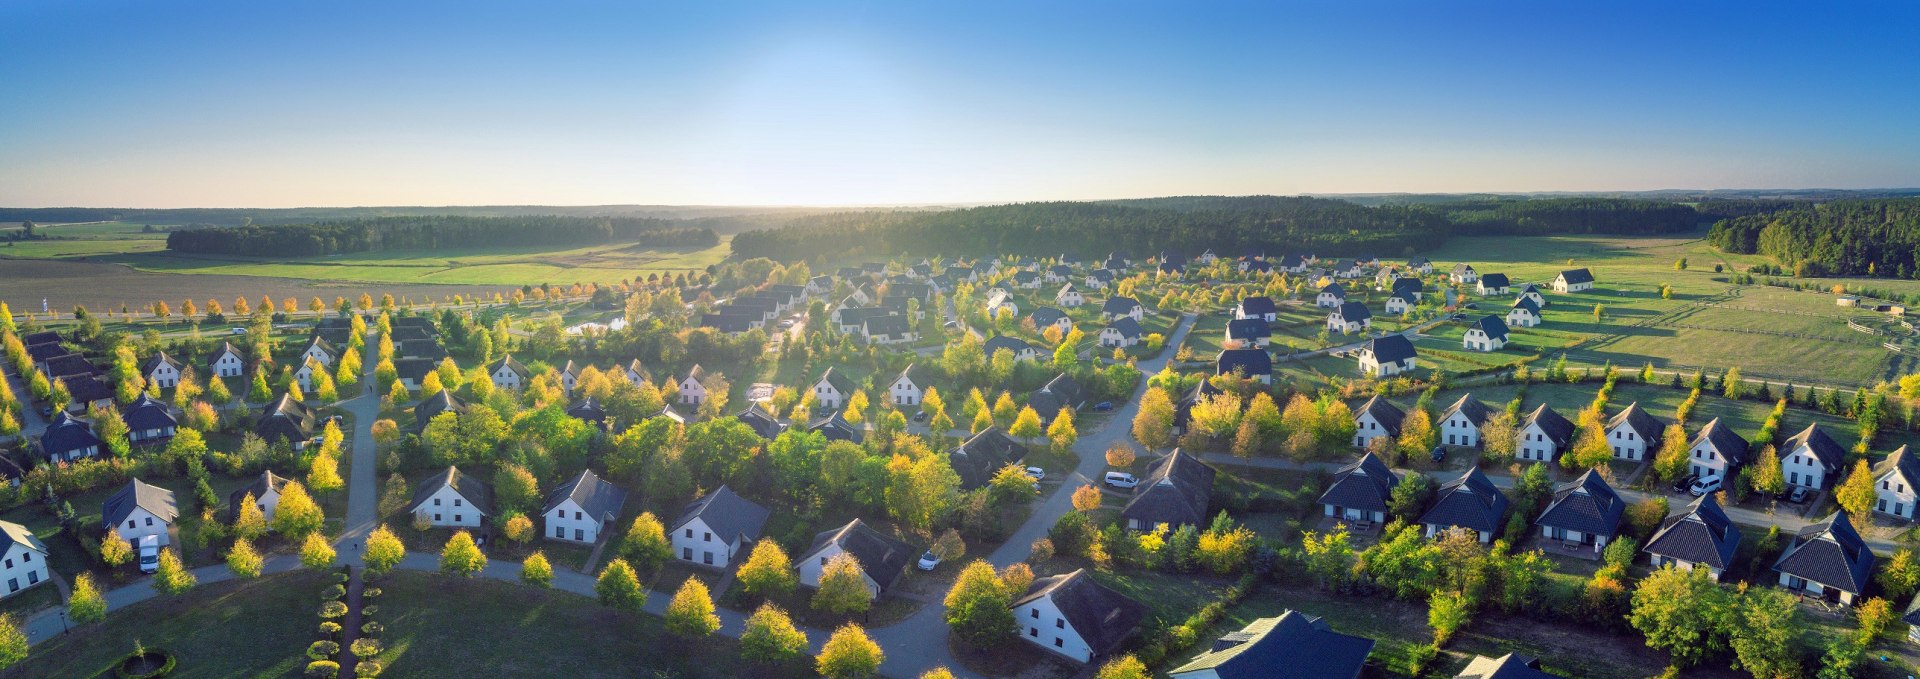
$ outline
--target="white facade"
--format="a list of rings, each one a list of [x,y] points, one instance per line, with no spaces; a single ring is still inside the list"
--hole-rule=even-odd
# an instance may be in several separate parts
[[[697,406],[703,403],[706,398],[706,388],[697,380],[689,377],[684,379],[679,383],[678,388],[680,403],[684,405],[693,405]]]
[[[1465,414],[1457,412],[1441,423],[1439,429],[1439,440],[1446,445],[1457,446],[1477,447],[1480,443],[1481,437],[1480,431]]]
[[[1059,609],[1048,597],[1042,596],[1013,608],[1015,621],[1020,627],[1020,637],[1029,643],[1077,662],[1084,663],[1092,660],[1092,650],[1077,631],[1067,622]]]
[[[729,543],[722,537],[715,535],[703,519],[695,517],[669,535],[675,557],[681,561],[724,569],[730,565],[732,559],[744,545],[744,541]]]
[[[1915,507],[1920,498],[1916,498],[1915,489],[1908,485],[1897,471],[1890,471],[1876,480],[1876,496],[1875,511],[1897,517],[1912,520],[1915,516]]]
[[[923,390],[921,386],[914,383],[909,376],[903,374],[892,383],[888,389],[889,398],[895,406],[905,406],[918,405],[923,395]]]
[[[1509,293],[1509,286],[1497,286],[1489,287],[1483,279],[1475,282],[1476,291],[1481,295],[1504,295]]]
[[[263,495],[255,498],[255,507],[261,511],[266,522],[271,523],[275,515],[280,497],[280,490],[269,485]]]
[[[1837,595],[1839,602],[1843,605],[1851,605],[1854,599],[1854,595],[1839,588],[1835,587],[1782,572],[1779,576],[1779,584],[1790,591],[1801,592],[1814,597],[1822,597],[1830,587]]]
[[[1630,426],[1625,421],[1604,432],[1607,440],[1612,449],[1615,458],[1625,460],[1640,460],[1648,457],[1647,440],[1641,436]]]
[[[1366,449],[1373,439],[1381,437],[1391,437],[1391,433],[1386,430],[1373,416],[1371,412],[1363,412],[1355,418],[1356,431],[1353,443],[1356,448]]]
[[[591,544],[597,541],[603,524],[599,518],[586,514],[579,505],[570,498],[563,501],[544,514],[547,538],[562,541]]]
[[[159,361],[155,366],[145,377],[149,383],[164,389],[177,386],[181,373],[170,363],[166,361]]]
[[[1496,351],[1504,347],[1508,340],[1504,337],[1495,338],[1489,336],[1478,327],[1470,327],[1463,337],[1463,345],[1465,349],[1484,352]]]
[[[305,361],[294,374],[294,378],[304,392],[310,392],[314,387],[313,373],[317,370],[324,371],[325,365],[319,365],[312,361]]]
[[[1362,374],[1380,377],[1388,377],[1406,372],[1410,372],[1416,368],[1416,358],[1410,357],[1401,361],[1384,363],[1380,362],[1373,352],[1363,348],[1358,354],[1357,360],[1359,369]]]
[[[1316,297],[1316,306],[1323,308],[1332,308],[1337,307],[1344,301],[1344,297],[1326,292],[1321,292]],[[1274,319],[1268,318],[1269,322]]]
[[[1056,301],[1060,306],[1069,308],[1081,306],[1085,304],[1085,298],[1078,290],[1068,287],[1061,290],[1056,296]]]
[[[1135,346],[1140,339],[1136,336],[1128,337],[1113,327],[1106,327],[1101,330],[1098,336],[1100,346],[1107,347],[1128,347]]]
[[[1538,461],[1552,461],[1560,452],[1559,447],[1556,442],[1535,422],[1522,430],[1522,436],[1518,457],[1523,460]]]
[[[210,367],[214,374],[220,377],[239,377],[243,375],[245,370],[245,361],[237,354],[230,352],[225,352],[213,358]]]
[[[1593,287],[1593,282],[1568,283],[1563,276],[1555,279],[1552,284],[1552,288],[1559,293],[1566,293],[1586,291]]]
[[[430,524],[435,527],[470,528],[482,526],[484,519],[484,514],[469,503],[452,486],[444,486],[415,507],[415,513],[426,516]]]
[[[137,545],[140,539],[150,535],[157,536],[159,545],[164,547],[170,544],[168,530],[170,524],[145,509],[136,506],[126,518],[116,524],[114,528],[116,533],[131,544]]]
[[[1385,312],[1390,315],[1400,315],[1411,311],[1413,307],[1404,298],[1397,296],[1390,296],[1386,301],[1384,307]]]
[[[321,365],[330,367],[333,363],[334,357],[323,349],[317,344],[310,344],[302,355],[302,363],[310,360],[319,362]]]
[[[1706,569],[1713,580],[1718,581],[1722,574],[1722,570],[1707,565],[1662,555],[1655,554],[1650,556],[1650,562],[1656,568],[1671,566],[1677,569],[1690,572],[1697,567]]]
[[[850,394],[841,393],[829,380],[822,378],[812,388],[816,404],[820,407],[832,410],[837,410],[843,406]]]
[[[827,562],[832,558],[845,552],[838,543],[829,543],[822,546],[818,552],[803,558],[795,564],[800,585],[817,590]],[[876,580],[866,573],[863,565],[861,569],[863,583],[868,591],[870,600],[877,598],[880,593],[880,588]]]
[[[1337,310],[1329,315],[1326,327],[1330,333],[1337,333],[1346,334],[1366,331],[1370,326],[1370,318],[1348,319],[1339,314]]]
[[[517,390],[521,389],[523,385],[519,374],[511,368],[509,364],[503,362],[497,369],[490,374],[490,380],[496,389]]]
[[[5,581],[6,589],[0,592],[0,598],[10,596],[35,585],[45,582],[49,579],[46,554],[23,544],[16,543],[17,547],[11,550],[6,558],[0,562],[0,581]]]
[[[1820,490],[1826,488],[1825,468],[1805,443],[1801,443],[1791,450],[1782,452],[1780,459],[1782,473],[1788,485]]]
[[[1509,311],[1505,320],[1509,326],[1518,327],[1534,327],[1540,324],[1540,316],[1522,308],[1514,308]]]
[[[1716,476],[1726,477],[1730,471],[1728,458],[1712,446],[1710,438],[1703,436],[1701,441],[1689,449],[1689,465],[1690,473],[1701,477]]]

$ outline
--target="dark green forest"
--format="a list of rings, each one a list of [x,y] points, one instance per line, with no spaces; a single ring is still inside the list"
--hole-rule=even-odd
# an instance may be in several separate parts
[[[253,256],[298,257],[385,250],[453,247],[592,244],[618,242],[657,246],[711,247],[720,241],[711,229],[685,227],[679,221],[647,218],[593,218],[550,216],[508,217],[443,216],[395,217],[311,224],[201,228],[170,232],[167,241],[168,249],[185,253]]]
[[[1905,278],[1920,278],[1920,197],[1870,200],[1842,200],[1820,203],[1797,203],[1778,211],[1734,217],[1716,222],[1708,234],[1709,244],[1728,252],[1771,256],[1794,275],[1864,275]]]

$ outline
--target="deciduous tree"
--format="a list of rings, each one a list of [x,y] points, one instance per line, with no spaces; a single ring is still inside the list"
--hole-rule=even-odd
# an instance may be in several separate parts
[[[747,559],[738,570],[737,577],[745,592],[756,596],[771,597],[783,595],[792,591],[797,585],[797,578],[786,552],[773,540],[763,539],[758,541]]]
[[[831,557],[823,568],[818,587],[811,601],[812,608],[831,614],[847,615],[866,611],[871,606],[871,594],[864,582],[863,574],[857,561],[849,554],[842,553]]]
[[[364,547],[363,561],[368,571],[377,574],[388,572],[405,558],[405,544],[383,524],[369,534]]]
[[[808,650],[808,642],[805,634],[796,628],[785,611],[768,601],[762,604],[745,622],[740,641],[743,656],[750,660],[766,663],[774,663],[791,660],[803,656]]]
[[[191,571],[186,569],[175,552],[169,548],[160,551],[156,573],[152,576],[153,587],[158,591],[169,596],[177,596],[186,592],[197,584],[197,579]]]
[[[445,573],[466,577],[470,577],[481,571],[487,563],[487,558],[480,550],[470,534],[463,529],[454,533],[443,548],[440,559],[440,570]]]
[[[550,587],[553,576],[553,572],[550,564],[543,552],[535,551],[524,559],[521,574],[522,581],[528,584],[543,588]]]
[[[953,633],[966,643],[977,648],[996,646],[1012,638],[1016,628],[1010,608],[1012,597],[990,564],[982,560],[975,560],[962,570],[945,598],[945,619]]]
[[[719,628],[720,623],[706,585],[698,578],[688,577],[669,602],[664,618],[667,629],[674,634],[690,637],[700,637],[709,636]]]
[[[73,584],[72,593],[68,605],[68,619],[77,624],[87,624],[103,620],[107,611],[107,604],[102,593],[94,582],[92,574],[83,572],[77,576]]]
[[[878,644],[872,641],[860,626],[848,622],[836,630],[824,645],[816,663],[816,669],[824,677],[831,679],[861,679],[874,676],[884,660],[884,653]]]

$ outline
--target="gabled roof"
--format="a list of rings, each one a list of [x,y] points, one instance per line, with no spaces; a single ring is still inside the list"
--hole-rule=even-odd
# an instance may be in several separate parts
[[[1515,300],[1511,307],[1513,309],[1523,310],[1533,315],[1538,316],[1540,311],[1538,306],[1531,298],[1521,297]]]
[[[1043,328],[1055,324],[1060,320],[1067,318],[1065,312],[1053,307],[1040,306],[1032,310],[1029,316],[1037,328]]]
[[[444,412],[462,413],[466,411],[467,406],[456,398],[449,389],[443,389],[422,399],[413,409],[416,427],[422,429],[435,417]]]
[[[1519,294],[1522,295],[1527,295],[1530,293],[1533,295],[1538,295],[1544,298],[1536,284],[1530,283],[1526,283],[1522,288]]]
[[[1500,529],[1508,500],[1477,467],[1473,467],[1461,476],[1443,485],[1439,490],[1436,501],[1418,521],[1422,524],[1463,527],[1490,533]]]
[[[269,489],[277,492],[284,488],[290,480],[275,474],[270,470],[265,470],[251,482],[246,485],[236,489],[229,494],[227,508],[225,513],[226,519],[230,523],[237,517],[241,506],[247,497],[252,496],[256,501],[266,496]]]
[[[1233,340],[1248,341],[1272,337],[1271,327],[1264,318],[1254,317],[1243,319],[1232,319],[1227,322],[1226,337]]]
[[[1876,481],[1887,478],[1889,474],[1893,474],[1909,488],[1920,488],[1920,460],[1916,460],[1906,445],[1903,445],[1873,467],[1873,474]]]
[[[1143,337],[1144,331],[1140,324],[1130,316],[1121,316],[1107,324],[1106,328],[1116,331],[1123,337],[1128,338]]]
[[[84,449],[90,446],[105,446],[103,442],[92,432],[90,424],[83,420],[76,418],[62,410],[55,413],[47,429],[42,433],[40,438],[42,451],[50,456]]]
[[[1397,293],[1403,292],[1420,293],[1425,293],[1425,284],[1420,278],[1400,276],[1392,279],[1390,286],[1391,291]]]
[[[44,555],[48,554],[48,548],[28,529],[24,525],[8,521],[0,521],[0,558],[12,559],[23,551],[32,551]]]
[[[49,380],[70,377],[87,377],[97,375],[98,371],[93,364],[80,354],[68,353],[44,359],[43,371]]]
[[[692,380],[698,382],[704,379],[705,375],[704,369],[698,364],[694,364],[678,376],[677,383],[683,383],[688,380]]]
[[[1320,288],[1319,294],[1330,294],[1335,296],[1344,298],[1345,294],[1345,288],[1338,283],[1330,283]]]
[[[326,355],[332,357],[340,354],[328,341],[317,335],[312,335],[301,353],[308,353],[317,348]]]
[[[486,369],[488,375],[497,374],[503,365],[523,380],[531,379],[531,373],[525,366],[521,364],[509,353],[489,364]]]
[[[1272,374],[1272,359],[1266,350],[1257,348],[1223,349],[1218,355],[1216,361],[1216,374],[1226,375],[1241,371],[1247,377],[1254,377]]]
[[[1568,283],[1590,283],[1595,281],[1589,269],[1585,268],[1578,268],[1563,271],[1559,274],[1559,278],[1563,279]]]
[[[989,359],[1001,349],[1009,350],[1017,358],[1023,353],[1038,350],[1022,338],[1006,335],[999,335],[987,339],[984,345],[984,353]]]
[[[443,488],[451,488],[484,516],[492,516],[494,510],[492,489],[488,484],[462,472],[455,466],[449,466],[446,471],[423,481],[416,490],[410,511],[417,511],[437,492]]]
[[[1352,679],[1360,674],[1375,643],[1373,639],[1334,632],[1324,620],[1288,609],[1279,616],[1256,619],[1240,630],[1221,636],[1209,651],[1168,672],[1173,677],[1210,670],[1217,679]]]
[[[1610,433],[1623,425],[1646,442],[1649,450],[1658,448],[1662,444],[1664,437],[1664,427],[1659,420],[1638,406],[1637,401],[1630,404],[1623,410],[1610,418],[1604,430]]]
[[[608,520],[617,518],[626,499],[626,491],[594,474],[591,470],[584,470],[567,483],[562,485],[549,495],[542,511],[542,515],[551,511],[569,498],[586,514],[596,520]]]
[[[143,509],[168,524],[174,523],[178,516],[174,493],[167,489],[147,484],[135,478],[103,504],[102,513],[103,527],[110,529],[128,518],[136,508]]]
[[[1033,581],[1025,595],[1015,600],[1011,606],[1017,607],[1041,598],[1048,598],[1095,655],[1103,654],[1117,646],[1129,636],[1145,616],[1147,607],[1097,583],[1084,568],[1070,573],[1040,578]]]
[[[1457,413],[1465,415],[1468,421],[1476,427],[1483,425],[1491,415],[1491,411],[1481,402],[1472,398],[1471,392],[1463,395],[1445,410],[1441,414],[1434,423],[1444,423],[1453,417]]]
[[[1102,309],[1103,313],[1116,314],[1125,314],[1129,313],[1131,309],[1143,306],[1136,300],[1130,297],[1120,296],[1109,297],[1103,304]]]
[[[1133,497],[1122,511],[1122,516],[1131,521],[1137,520],[1148,526],[1164,523],[1171,526],[1188,525],[1200,526],[1206,522],[1212,488],[1216,471],[1193,456],[1177,449],[1151,464],[1147,475],[1133,491]]]
[[[749,403],[745,409],[735,415],[736,419],[747,425],[757,435],[764,439],[772,439],[779,436],[785,429],[785,425],[764,410],[756,403]]]
[[[1452,269],[1452,273],[1459,274],[1474,271],[1474,267],[1466,263],[1457,263]]]
[[[770,512],[765,508],[738,495],[725,484],[688,504],[671,528],[677,530],[696,518],[700,519],[717,535],[728,543],[738,539],[750,541],[758,538]]]
[[[1508,336],[1508,326],[1501,316],[1487,315],[1481,317],[1475,321],[1474,326],[1491,339],[1498,339],[1505,340]]]
[[[823,381],[842,394],[850,396],[856,389],[851,381],[846,378],[843,374],[837,373],[835,367],[829,367],[821,376],[812,383],[815,387]]]
[[[1643,551],[1652,554],[1705,565],[1724,570],[1730,565],[1742,536],[1712,496],[1708,494],[1697,499],[1684,514],[1667,519],[1660,530],[1649,539]]]
[[[963,491],[986,486],[1000,469],[1021,459],[1026,451],[1020,444],[1004,434],[997,426],[990,426],[965,441],[948,454],[949,462],[960,479]]]
[[[881,533],[856,518],[843,526],[817,534],[809,549],[797,559],[795,563],[802,563],[814,558],[826,546],[835,545],[858,561],[862,571],[884,591],[903,575],[908,565],[920,552],[906,543]]]
[[[1540,662],[1533,657],[1512,653],[1496,659],[1477,655],[1460,674],[1456,675],[1455,679],[1558,679],[1557,675],[1550,674],[1539,669]]]
[[[1043,421],[1050,423],[1062,409],[1077,408],[1085,402],[1085,393],[1077,381],[1065,373],[1061,373],[1050,380],[1039,389],[1029,394],[1028,406],[1033,408]]]
[[[608,415],[604,407],[593,396],[586,396],[566,408],[565,413],[575,418],[597,424],[604,423]]]
[[[1395,363],[1408,359],[1416,357],[1416,351],[1410,340],[1405,335],[1393,334],[1376,338],[1370,341],[1363,347],[1363,351],[1372,353],[1376,361],[1380,363]]]
[[[891,337],[909,334],[911,330],[911,325],[905,316],[889,315],[868,317],[863,323],[863,332],[869,336],[882,336]]]
[[[1363,415],[1370,415],[1392,436],[1398,436],[1405,417],[1405,412],[1377,394],[1364,403],[1356,412],[1356,419]]]
[[[1732,431],[1730,427],[1722,425],[1720,419],[1716,417],[1700,430],[1689,443],[1689,450],[1703,441],[1710,443],[1716,452],[1727,457],[1731,467],[1747,462],[1749,450],[1748,441]]]
[[[1478,283],[1482,286],[1488,288],[1510,287],[1510,282],[1506,274],[1502,273],[1489,273],[1480,276]]]
[[[1875,558],[1843,512],[1836,512],[1826,520],[1802,529],[1774,564],[1774,570],[1837,588],[1856,595],[1863,593],[1868,584]]]
[[[1272,299],[1266,296],[1249,296],[1239,302],[1238,309],[1242,315],[1261,315],[1275,313],[1276,307]]]
[[[24,346],[31,347],[49,344],[58,344],[63,341],[59,334],[54,331],[41,331],[24,335],[21,339]]]
[[[1522,422],[1520,428],[1523,430],[1536,425],[1558,447],[1564,447],[1570,443],[1577,427],[1543,402]]]
[[[1371,452],[1366,452],[1357,460],[1342,467],[1336,472],[1329,486],[1319,499],[1319,503],[1366,510],[1385,512],[1388,508],[1392,490],[1400,480],[1386,464]]]
[[[864,441],[864,429],[849,422],[838,411],[810,422],[807,430],[821,433],[828,441],[842,440],[860,444]]]
[[[1617,532],[1626,504],[1594,470],[1589,470],[1577,479],[1557,488],[1552,501],[1538,519],[1538,524],[1610,537]]]
[[[152,429],[162,429],[176,426],[178,421],[171,415],[171,407],[143,392],[134,402],[127,405],[122,411],[123,420],[131,431],[137,432]]]
[[[315,417],[305,405],[291,399],[290,394],[283,392],[264,408],[254,426],[255,433],[263,439],[269,441],[284,437],[290,442],[295,443],[307,441],[313,437],[316,424]]]
[[[1066,282],[1056,294],[1056,299],[1069,293],[1079,293],[1071,282]]]
[[[1847,452],[1816,423],[1810,425],[1786,441],[1778,450],[1785,456],[1804,444],[1819,461],[1825,472],[1830,474],[1839,471],[1846,460]]]
[[[57,381],[66,386],[74,404],[88,404],[98,401],[105,401],[114,397],[114,389],[112,384],[96,375],[75,375],[57,378]]]
[[[140,367],[140,374],[145,375],[151,374],[160,364],[170,365],[177,373],[183,368],[183,364],[172,358],[166,352],[162,351],[154,354],[143,361]]]
[[[246,354],[230,342],[222,342],[221,346],[208,355],[209,365],[216,363],[219,359],[228,354],[233,355],[243,363],[246,361]]]
[[[1371,319],[1371,313],[1364,304],[1357,301],[1345,301],[1330,313],[1346,322],[1354,322]]]
[[[923,389],[929,386],[933,380],[933,376],[927,368],[923,368],[919,363],[911,363],[897,375],[889,385],[905,380],[915,386]]]

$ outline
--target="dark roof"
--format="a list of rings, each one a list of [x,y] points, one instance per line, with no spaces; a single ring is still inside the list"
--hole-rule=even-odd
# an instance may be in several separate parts
[[[413,409],[417,429],[422,429],[436,416],[445,412],[461,413],[465,411],[467,406],[456,398],[449,389],[444,389],[421,400]]]
[[[1226,337],[1235,340],[1254,340],[1271,337],[1272,333],[1271,327],[1264,318],[1255,317],[1243,319],[1233,319],[1228,321],[1226,329]]]
[[[1516,299],[1511,308],[1524,310],[1534,315],[1538,316],[1540,311],[1538,305],[1529,298],[1521,297]]]
[[[1115,330],[1120,333],[1123,337],[1131,337],[1135,338],[1143,336],[1143,330],[1139,323],[1130,316],[1121,316],[1108,324],[1107,327]]]
[[[1062,372],[1037,390],[1029,394],[1028,406],[1033,408],[1043,421],[1051,423],[1062,409],[1076,409],[1085,402],[1084,389],[1070,376]]]
[[[488,364],[486,371],[489,376],[497,374],[501,366],[506,366],[523,380],[531,378],[531,372],[523,365],[516,361],[510,353],[505,355],[500,359]]]
[[[1390,285],[1390,290],[1396,293],[1403,292],[1424,293],[1425,289],[1424,283],[1420,278],[1400,276],[1393,279]]]
[[[723,307],[720,313],[713,313],[701,314],[700,327],[709,328],[726,333],[743,333],[751,330],[751,323],[765,317],[758,313],[727,313],[727,309]]]
[[[45,367],[43,371],[49,379],[54,379],[66,377],[81,377],[97,375],[98,371],[92,363],[79,354],[68,353],[44,359]]]
[[[985,486],[1000,469],[1021,459],[1026,452],[1020,444],[1004,434],[997,426],[990,426],[965,441],[948,454],[949,462],[960,478],[962,490],[970,490]]]
[[[607,412],[596,399],[590,396],[586,396],[568,407],[564,412],[568,415],[586,421],[596,423],[604,423],[607,417]]]
[[[421,357],[399,358],[392,361],[398,378],[412,381],[418,383],[423,380],[427,374],[435,372],[438,366],[439,361],[433,359]]]
[[[437,362],[447,357],[447,353],[444,347],[437,340],[430,339],[426,340],[409,340],[396,343],[395,354],[401,357],[412,357],[430,359]]]
[[[911,332],[911,326],[906,317],[890,315],[886,316],[869,317],[864,322],[864,332],[869,336],[886,336],[890,337],[905,335]]]
[[[1322,294],[1330,294],[1344,298],[1345,294],[1345,290],[1343,286],[1337,283],[1330,283],[1322,287],[1318,292]]]
[[[103,527],[110,529],[128,518],[136,507],[147,511],[168,524],[177,520],[178,513],[174,493],[167,489],[147,484],[136,478],[103,503],[102,514]]]
[[[263,409],[254,426],[254,432],[268,442],[284,437],[289,441],[296,443],[310,440],[314,434],[315,419],[310,410],[304,405],[291,399],[289,393],[283,392]]]
[[[1520,428],[1524,430],[1535,424],[1555,443],[1556,447],[1564,447],[1569,444],[1576,429],[1574,424],[1543,403],[1539,406],[1521,423]]]
[[[798,561],[805,562],[827,545],[837,545],[859,563],[862,571],[884,591],[903,575],[908,564],[919,555],[919,550],[906,543],[881,533],[856,518],[843,526],[817,534],[809,549],[799,557]]]
[[[1176,405],[1174,425],[1184,430],[1191,418],[1191,410],[1203,398],[1212,398],[1224,392],[1209,380],[1203,379],[1198,381],[1195,387],[1182,395]]]
[[[1372,353],[1376,361],[1380,363],[1396,363],[1416,356],[1416,351],[1410,340],[1404,335],[1394,334],[1379,337],[1369,341],[1363,350]]]
[[[1318,503],[1382,512],[1387,511],[1392,489],[1400,480],[1385,463],[1372,453],[1363,453],[1359,459],[1340,468],[1336,473],[1330,485],[1320,498]]]
[[[1656,449],[1662,444],[1664,437],[1664,426],[1654,417],[1638,406],[1637,401],[1630,404],[1623,410],[1611,417],[1604,430],[1610,432],[1623,424],[1647,442],[1649,450]]]
[[[1219,353],[1216,362],[1216,374],[1231,374],[1237,372],[1243,373],[1247,377],[1254,377],[1272,374],[1272,362],[1271,357],[1266,350],[1257,348],[1226,349]]]
[[[861,444],[864,440],[864,430],[846,420],[839,411],[810,422],[807,430],[820,433],[829,441],[842,440]]]
[[[1349,322],[1371,319],[1371,312],[1365,305],[1357,301],[1347,301],[1335,308],[1330,314],[1338,316],[1344,321]]]
[[[1443,423],[1450,419],[1456,412],[1464,414],[1475,427],[1482,425],[1491,416],[1491,411],[1481,402],[1472,398],[1471,392],[1463,395],[1451,405],[1435,420],[1435,424]]]
[[[111,399],[114,395],[113,385],[100,377],[92,375],[59,377],[59,381],[66,386],[74,404],[86,404]]]
[[[422,506],[435,492],[445,487],[450,487],[478,511],[487,516],[491,516],[494,510],[492,489],[489,485],[472,476],[463,473],[454,466],[449,466],[445,472],[434,476],[422,482],[417,489],[410,507],[415,510]]]
[[[302,349],[300,353],[305,354],[317,347],[325,354],[329,356],[338,356],[338,351],[334,348],[330,342],[317,335],[313,335]],[[401,340],[396,339],[396,344]]]
[[[27,355],[35,362],[43,362],[50,358],[68,355],[74,353],[58,342],[27,347]]]
[[[1577,479],[1556,489],[1554,499],[1538,519],[1538,524],[1611,537],[1616,533],[1626,504],[1595,471],[1589,470]]]
[[[1406,413],[1381,396],[1376,395],[1363,404],[1356,413],[1356,418],[1361,415],[1371,414],[1391,436],[1398,436]]]
[[[1715,450],[1729,459],[1729,467],[1744,463],[1748,458],[1749,446],[1746,440],[1732,431],[1731,427],[1723,425],[1717,416],[1698,432],[1689,444],[1689,449],[1705,440],[1711,443]]]
[[[1479,285],[1489,288],[1509,287],[1510,283],[1506,274],[1502,273],[1490,273],[1479,276]]]
[[[626,499],[626,491],[602,479],[589,470],[583,470],[579,475],[550,494],[542,510],[542,514],[547,513],[569,498],[587,514],[597,520],[617,519]]]
[[[391,337],[393,341],[397,342],[429,340],[433,339],[435,335],[429,327],[402,325],[391,325],[392,329]]]
[[[989,359],[1001,349],[1006,349],[1013,353],[1016,358],[1022,353],[1028,351],[1038,351],[1031,344],[1020,338],[1006,335],[999,335],[987,339],[984,345],[984,353]]]
[[[10,560],[16,553],[16,546],[24,550],[30,550],[44,555],[48,554],[48,548],[28,529],[23,525],[8,521],[0,521],[0,557],[5,557]]]
[[[1083,568],[1066,574],[1034,579],[1025,595],[1012,602],[1016,607],[1043,597],[1049,599],[1096,656],[1111,650],[1131,635],[1148,611],[1145,606],[1100,584]]]
[[[1256,619],[1240,630],[1221,636],[1209,651],[1170,671],[1172,675],[1210,670],[1220,679],[1351,679],[1359,675],[1375,642],[1371,639],[1334,632],[1324,620],[1289,609],[1277,617]]]
[[[1563,271],[1558,275],[1569,283],[1590,283],[1595,280],[1588,268],[1578,268]]]
[[[21,339],[24,346],[31,347],[49,344],[57,344],[63,341],[57,332],[53,331],[41,331],[24,335]]]
[[[1139,520],[1143,525],[1150,526],[1164,523],[1170,526],[1191,525],[1200,526],[1206,524],[1211,492],[1216,471],[1177,447],[1170,453],[1150,465],[1148,474],[1133,491],[1133,497],[1122,511],[1122,516],[1130,521]]]
[[[1464,263],[1458,263],[1452,268],[1452,272],[1457,274],[1475,270],[1470,264]]]
[[[1272,299],[1266,296],[1250,296],[1239,301],[1238,309],[1242,315],[1261,315],[1275,313],[1276,307]]]
[[[84,449],[90,446],[104,446],[104,442],[95,436],[87,422],[70,416],[64,410],[55,413],[51,422],[41,436],[42,451],[50,456]]]
[[[1115,296],[1107,299],[1103,304],[1102,309],[1103,313],[1118,314],[1125,314],[1129,313],[1131,309],[1143,306],[1138,301],[1130,297],[1120,296]]]
[[[172,366],[177,371],[182,370],[183,364],[167,355],[163,350],[154,354],[143,361],[140,367],[140,372],[143,376],[150,374],[162,363]]]
[[[1845,462],[1847,451],[1838,444],[1816,423],[1810,425],[1789,439],[1778,449],[1783,456],[1796,450],[1800,445],[1805,444],[1819,461],[1826,473],[1831,474],[1838,471]]]
[[[1875,558],[1843,512],[1836,512],[1826,520],[1802,529],[1774,564],[1774,570],[1837,588],[1856,595],[1862,594],[1868,584]]]
[[[821,376],[811,384],[817,385],[823,380],[843,395],[850,396],[856,390],[852,382],[836,371],[834,367],[829,367]]]
[[[1712,495],[1708,494],[1697,499],[1685,514],[1666,519],[1660,530],[1650,538],[1644,550],[1648,553],[1705,565],[1724,570],[1730,566],[1742,535],[1733,525]]]
[[[225,514],[226,520],[230,523],[236,519],[241,506],[245,499],[250,496],[257,500],[264,497],[270,487],[277,492],[284,487],[290,480],[275,474],[270,470],[265,470],[254,481],[232,491],[229,495],[227,508]]]
[[[1491,339],[1498,339],[1505,340],[1508,336],[1508,327],[1502,317],[1491,315],[1486,315],[1475,321],[1475,327],[1479,329]]]
[[[757,403],[749,403],[746,409],[735,415],[736,419],[746,424],[757,435],[764,439],[772,439],[780,435],[785,429],[785,425],[764,410]]]
[[[1029,315],[1036,327],[1043,329],[1048,326],[1068,317],[1063,311],[1052,307],[1042,306],[1034,309]]]
[[[697,517],[701,520],[717,535],[721,536],[724,541],[731,542],[735,539],[753,540],[758,538],[770,512],[765,508],[738,495],[725,484],[707,494],[689,503],[672,527],[675,531]]]
[[[123,409],[123,420],[131,431],[139,431],[177,426],[177,420],[172,416],[170,407],[165,403],[155,399],[143,392],[136,400]]]
[[[1477,655],[1454,679],[1558,679],[1557,675],[1550,674],[1539,669],[1540,662],[1533,657],[1512,653],[1496,659]]]
[[[1916,460],[1906,445],[1902,445],[1879,463],[1873,467],[1873,473],[1876,480],[1883,478],[1890,473],[1897,472],[1907,487],[1920,487],[1920,460]]]
[[[1491,533],[1500,529],[1508,500],[1478,468],[1474,467],[1459,477],[1440,487],[1436,502],[1420,518],[1419,523],[1444,526],[1458,526]]]

